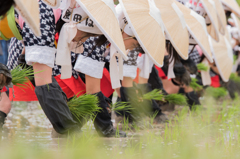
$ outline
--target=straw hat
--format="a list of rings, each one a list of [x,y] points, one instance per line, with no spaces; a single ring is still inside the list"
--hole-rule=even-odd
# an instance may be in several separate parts
[[[15,8],[22,17],[24,20],[29,26],[33,32],[36,36],[40,36],[41,35],[40,28],[39,10],[39,5],[37,0],[15,0],[15,4],[16,4]]]
[[[81,7],[88,15],[94,22],[101,31],[107,38],[122,56],[124,60],[127,60],[127,55],[122,36],[115,10],[114,5],[112,0],[76,0],[77,2]]]
[[[208,32],[211,37],[217,41],[219,41],[219,31],[218,18],[215,4],[210,2],[214,2],[211,0],[201,0],[203,6],[207,13],[209,18],[210,18],[211,22],[211,25],[206,28],[208,28]]]
[[[226,7],[231,11],[235,13],[239,18],[240,16],[240,8],[237,2],[235,1],[237,0],[221,0],[222,4],[223,2],[224,7]]]
[[[187,26],[189,32],[194,39],[194,44],[198,44],[202,50],[204,54],[208,59],[211,62],[213,62],[212,58],[211,49],[211,48],[208,41],[208,35],[206,27],[205,20],[202,16],[199,15],[194,11],[186,7],[180,3],[173,0],[172,1],[176,3],[179,8],[182,12],[184,16]]]
[[[160,67],[164,66],[163,65],[163,61],[165,52],[165,43],[164,26],[163,26],[161,18],[159,9],[156,7],[153,0],[120,0],[120,4],[122,7],[124,14],[125,15],[129,25],[131,26],[133,32],[139,43],[145,52],[147,54],[148,54],[153,63]]]
[[[187,29],[186,24],[183,13],[182,13],[174,2],[166,0],[158,0],[156,1],[155,2],[157,7],[159,8],[163,22],[167,38],[168,39],[169,39],[174,47],[178,53],[183,59],[187,59],[188,58],[189,38],[188,30]]]
[[[233,55],[232,48],[229,42],[226,37],[220,34],[219,36],[221,41],[217,42],[211,38],[209,38],[210,43],[212,51],[214,58],[214,60],[219,71],[220,75],[225,83],[226,82],[229,80],[230,75],[232,71],[233,65]]]
[[[227,22],[225,13],[224,9],[220,0],[213,0],[215,3],[217,13],[219,22],[219,32],[224,35],[226,31]]]

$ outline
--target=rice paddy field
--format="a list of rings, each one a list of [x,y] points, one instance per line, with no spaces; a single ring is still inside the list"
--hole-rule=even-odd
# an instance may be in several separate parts
[[[204,96],[201,100],[203,107],[198,109],[194,112],[190,112],[188,106],[176,106],[174,111],[170,112],[165,112],[170,119],[169,123],[164,124],[154,125],[151,118],[143,118],[141,122],[143,127],[130,130],[125,124],[125,130],[128,134],[128,138],[102,138],[97,135],[91,122],[89,122],[83,127],[82,131],[79,135],[62,139],[51,139],[51,133],[52,129],[51,125],[43,113],[38,103],[34,102],[27,103],[23,102],[14,102],[12,110],[4,127],[3,138],[0,144],[0,159],[40,159],[45,158],[54,159],[79,158],[108,159],[117,158],[121,159],[128,158],[132,159],[149,158],[160,158],[199,159],[240,158],[240,99],[231,100],[228,96],[223,97],[218,100]]]

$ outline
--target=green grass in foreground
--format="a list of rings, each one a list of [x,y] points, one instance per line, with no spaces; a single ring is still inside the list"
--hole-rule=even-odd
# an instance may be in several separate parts
[[[128,139],[106,139],[98,137],[85,130],[79,139],[73,138],[66,139],[64,143],[59,141],[59,146],[53,148],[50,146],[44,145],[42,146],[37,142],[30,143],[23,139],[18,139],[9,141],[5,141],[0,144],[0,153],[1,159],[55,159],[76,159],[74,158],[109,159],[118,158],[123,159],[127,158],[134,159],[155,159],[159,158],[167,159],[171,158],[188,159],[201,159],[240,158],[240,102],[239,98],[234,101],[225,101],[222,103],[217,103],[211,99],[204,99],[203,104],[206,110],[196,110],[196,112],[189,112],[188,108],[186,107],[178,111],[178,115],[175,115],[169,123],[164,125],[160,128],[139,130],[135,133],[143,135],[137,136],[131,136],[132,132],[128,131]]]

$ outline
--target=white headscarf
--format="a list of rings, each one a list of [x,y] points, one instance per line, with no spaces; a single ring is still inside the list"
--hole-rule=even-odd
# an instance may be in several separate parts
[[[61,65],[62,67],[61,79],[66,79],[72,77],[71,52],[72,51],[76,53],[82,53],[83,51],[83,45],[77,43],[72,41],[75,37],[77,33],[77,30],[82,30],[80,31],[96,34],[102,34],[102,33],[99,29],[89,17],[75,0],[62,0],[60,7],[61,10],[63,10],[62,15],[62,17],[61,17],[63,21],[68,22],[62,27],[59,38],[57,51],[56,62],[57,65]]]
[[[117,15],[120,27],[126,34],[130,36],[134,36],[133,32],[132,31],[131,26],[129,25],[127,20],[123,12],[122,8],[120,4],[119,4],[115,7]]]

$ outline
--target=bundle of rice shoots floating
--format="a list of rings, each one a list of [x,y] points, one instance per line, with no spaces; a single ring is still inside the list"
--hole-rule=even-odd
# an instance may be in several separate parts
[[[216,99],[218,99],[227,95],[227,93],[226,89],[222,87],[216,88],[212,87],[208,87],[205,92],[206,92],[207,97],[208,96],[211,96],[215,98]]]
[[[201,90],[203,87],[197,83],[197,79],[193,78],[191,78],[191,80],[190,87],[194,89],[195,90]]]
[[[11,70],[12,80],[12,84],[19,87],[23,88],[28,87],[30,86],[28,82],[28,81],[33,79],[34,75],[34,74],[39,73],[43,71],[36,72],[34,73],[33,69],[31,68],[33,67],[26,67],[22,68],[19,64],[17,67]]]
[[[187,99],[185,95],[179,94],[171,94],[167,95],[164,97],[166,101],[167,101],[171,104],[180,105],[186,105],[187,103]]]
[[[80,122],[84,119],[88,120],[89,119],[94,119],[96,115],[96,113],[101,111],[101,108],[98,106],[99,102],[98,97],[96,95],[86,94],[78,97],[76,96],[74,97],[67,103],[71,112]]]
[[[202,71],[206,71],[210,68],[209,67],[202,63],[201,63],[197,64],[197,66],[198,70]]]

